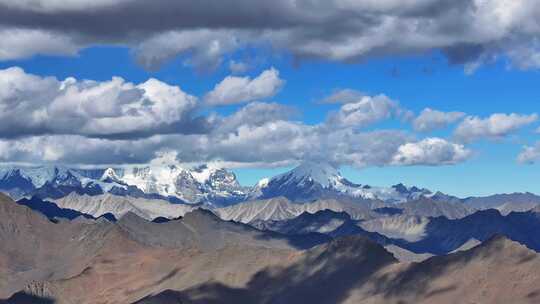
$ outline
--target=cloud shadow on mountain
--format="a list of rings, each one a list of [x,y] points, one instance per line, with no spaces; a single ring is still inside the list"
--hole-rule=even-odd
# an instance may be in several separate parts
[[[205,304],[230,303],[340,303],[349,296],[351,290],[358,288],[367,283],[373,274],[389,264],[397,262],[390,253],[386,252],[381,246],[361,237],[347,237],[313,249],[299,262],[287,267],[273,267],[264,269],[253,275],[245,288],[232,287],[216,282],[211,282],[182,291],[166,290],[154,296],[150,296],[134,303],[139,304],[163,304],[176,303]]]

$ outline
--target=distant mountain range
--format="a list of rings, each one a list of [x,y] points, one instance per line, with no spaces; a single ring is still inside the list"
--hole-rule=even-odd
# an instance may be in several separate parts
[[[84,169],[60,167],[7,167],[0,169],[0,189],[16,199],[25,196],[31,197],[36,196],[43,199],[58,199],[73,193],[92,196],[108,193],[116,195],[140,198],[169,200],[174,203],[227,205],[236,202],[245,200],[248,195],[249,189],[240,186],[234,174],[224,169],[204,166],[187,169],[176,166],[159,166],[155,167],[112,168],[100,169]]]
[[[58,200],[73,193],[78,195],[97,196],[107,194],[144,199],[157,199],[181,204],[204,205],[211,209],[233,205],[242,202],[283,197],[296,204],[302,204],[322,200],[334,200],[366,205],[369,209],[398,207],[406,213],[422,211],[419,215],[432,216],[443,215],[450,218],[460,218],[474,211],[491,208],[498,209],[504,214],[514,211],[526,211],[540,204],[540,196],[530,193],[501,194],[483,197],[461,198],[413,186],[409,187],[399,184],[389,187],[379,187],[356,184],[346,179],[331,165],[305,162],[290,171],[271,178],[264,179],[252,187],[242,187],[233,173],[225,169],[207,165],[203,165],[192,168],[185,168],[178,166],[156,166],[121,168],[89,169],[58,167],[27,167],[21,166],[0,168],[0,191],[5,192],[15,199],[35,197],[47,200]]]
[[[384,247],[368,238],[374,232],[365,232],[346,212],[321,211],[315,214],[304,213],[279,225],[282,232],[263,231],[244,224],[222,220],[209,211],[197,209],[187,213],[181,218],[155,223],[129,212],[116,222],[78,217],[70,221],[51,222],[48,218],[0,194],[0,303],[66,304],[115,303],[163,304],[176,303],[310,303],[333,304],[360,303],[456,303],[456,298],[461,303],[537,303],[540,299],[537,283],[540,279],[540,255],[502,236],[494,235],[468,249],[447,255],[431,257],[417,263],[401,263],[395,256],[407,253],[390,245]],[[445,224],[442,217],[433,219],[441,222],[437,227],[448,225],[466,229],[470,220],[445,220],[457,224]],[[364,232],[365,236],[352,233],[354,229]],[[498,220],[488,214],[486,221]]]
[[[361,220],[355,220],[348,213],[324,210],[313,213],[304,213],[294,218],[283,220],[255,221],[251,224],[260,229],[278,232],[286,234],[321,233],[335,238],[350,235],[363,235],[383,245],[395,245],[416,254],[425,254],[442,255],[458,250],[472,240],[483,242],[494,235],[503,235],[536,251],[540,252],[540,208],[538,208],[525,212],[513,212],[505,216],[495,209],[478,211],[472,214],[459,219],[449,219],[443,216],[431,218],[407,215],[388,216]]]
[[[484,241],[495,234],[502,234],[535,250],[540,250],[540,244],[534,236],[540,232],[540,222],[537,211],[540,207],[540,197],[530,193],[502,194],[484,197],[460,198],[442,193],[400,184],[385,188],[352,183],[346,179],[333,167],[325,164],[304,163],[290,171],[262,181],[253,187],[241,187],[233,173],[221,168],[203,165],[188,169],[174,166],[92,169],[82,169],[59,167],[7,167],[0,170],[0,189],[19,199],[18,203],[41,213],[53,222],[88,220],[121,221],[125,216],[134,215],[144,220],[162,223],[176,220],[197,209],[203,209],[216,215],[221,219],[249,225],[259,229],[302,239],[320,238],[324,240],[351,235],[361,235],[377,242],[401,258],[413,260],[444,254],[467,247],[470,242]]]

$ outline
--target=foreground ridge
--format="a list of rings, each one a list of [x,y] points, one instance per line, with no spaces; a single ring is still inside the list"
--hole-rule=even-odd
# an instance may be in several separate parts
[[[6,196],[0,196],[0,240],[7,245],[0,248],[0,297],[11,303],[22,299],[34,303],[182,303],[295,303],[306,301],[316,303],[454,303],[456,299],[467,302],[476,301],[487,301],[491,303],[536,303],[539,299],[536,283],[539,279],[540,258],[537,253],[502,236],[498,235],[471,249],[447,255],[433,257],[418,263],[401,263],[382,246],[363,236],[356,235],[331,239],[317,233],[309,233],[300,237],[288,236],[278,233],[262,232],[247,225],[220,220],[212,211],[198,210],[187,213],[184,217],[157,223],[150,222],[130,212],[115,223],[103,220],[65,221],[55,223],[24,206],[18,205]],[[513,282],[513,289],[504,289],[508,282]],[[346,220],[351,218],[343,212],[340,217]],[[20,269],[26,269],[25,274],[20,276]]]

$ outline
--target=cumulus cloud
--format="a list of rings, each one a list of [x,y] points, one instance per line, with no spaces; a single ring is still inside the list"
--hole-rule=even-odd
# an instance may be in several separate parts
[[[133,51],[137,62],[147,69],[152,70],[158,69],[166,62],[174,58],[180,54],[190,54],[185,63],[194,67],[198,70],[204,72],[214,71],[222,62],[222,56],[227,53],[239,47],[240,42],[236,35],[228,31],[216,31],[204,29],[194,29],[196,30],[176,31],[169,31],[156,34],[138,43],[134,46]]]
[[[397,165],[449,165],[459,163],[464,161],[471,155],[471,151],[462,146],[464,145],[452,143],[440,138],[427,138],[417,142],[413,142],[404,144],[399,147],[396,154],[393,157],[392,164]]]
[[[509,114],[497,113],[486,118],[482,118],[475,116],[468,116],[458,125],[454,133],[455,137],[463,141],[469,142],[478,139],[497,139],[502,138],[516,131],[525,126],[535,122],[538,118],[537,114],[524,115],[513,113]]]
[[[2,42],[0,45],[0,60],[9,60],[30,57],[37,54],[48,55],[61,55],[72,56],[76,54],[81,47],[71,37],[50,31],[35,29],[3,28],[0,25],[0,35],[2,38]]]
[[[228,116],[221,119],[220,123],[218,123],[219,127],[216,131],[221,133],[235,130],[240,126],[244,125],[251,126],[260,126],[273,121],[279,121],[281,120],[286,121],[298,115],[298,111],[291,107],[276,103],[252,102],[239,109],[239,110]]]
[[[206,94],[205,99],[206,103],[210,105],[225,105],[238,104],[268,98],[273,96],[280,90],[284,83],[284,81],[279,76],[279,71],[273,68],[271,68],[262,72],[260,75],[255,78],[246,77],[228,76],[221,82],[215,86],[213,90]]]
[[[532,164],[538,161],[540,161],[540,142],[538,142],[533,146],[525,146],[522,151],[518,156],[517,159],[519,163],[528,164]]]
[[[461,112],[444,112],[427,108],[420,113],[420,115],[413,120],[413,128],[418,131],[427,132],[435,130],[444,128],[453,123],[456,122],[465,116],[465,113]]]
[[[74,134],[92,137],[133,137],[172,132],[185,133],[206,131],[205,120],[194,118],[193,113],[197,106],[197,98],[186,93],[176,86],[171,86],[156,79],[152,79],[137,85],[115,76],[109,81],[100,82],[88,80],[77,80],[71,77],[61,81],[51,77],[42,77],[25,73],[22,69],[15,67],[0,71],[0,130],[0,137],[14,137],[50,134]]]
[[[387,119],[394,115],[398,115],[402,112],[397,102],[384,95],[377,95],[375,96],[364,96],[355,102],[352,102],[342,105],[338,111],[329,114],[326,124],[332,127],[364,127],[379,121]]]
[[[133,49],[137,60],[147,68],[155,68],[164,62],[179,55],[191,57],[188,62],[199,68],[212,68],[221,63],[225,54],[244,47],[271,45],[273,50],[290,53],[300,60],[314,58],[347,62],[356,62],[376,57],[399,55],[422,54],[431,51],[439,51],[447,56],[449,62],[475,67],[494,58],[506,56],[513,66],[526,69],[540,67],[538,40],[540,36],[540,10],[536,0],[524,0],[518,1],[498,0],[485,1],[477,0],[356,1],[344,0],[315,1],[277,0],[273,2],[236,0],[217,3],[211,0],[186,1],[155,0],[150,2],[138,0],[59,1],[54,0],[18,1],[2,0],[0,4],[0,30],[4,38],[0,58],[22,58],[38,54],[70,54],[91,45],[105,44],[126,46]]]
[[[407,143],[416,142],[413,136],[402,131],[386,130],[360,132],[349,129],[342,129],[331,132],[319,126],[311,126],[296,122],[279,120],[257,124],[241,124],[233,130],[229,130],[200,135],[171,134],[157,135],[147,138],[125,140],[114,139],[89,138],[77,135],[48,135],[0,140],[0,161],[9,162],[42,163],[57,163],[75,165],[106,165],[145,164],[163,153],[173,151],[181,162],[219,162],[242,167],[250,166],[267,167],[289,165],[301,160],[327,161],[341,166],[345,164],[357,167],[400,165],[431,165],[444,164],[466,159],[450,155],[434,149],[423,153],[423,157],[398,158]],[[430,152],[437,155],[430,157]]]
[[[307,124],[294,119],[300,114],[296,109],[282,104],[253,101],[226,115],[211,113],[204,116],[196,116],[199,105],[197,97],[185,93],[181,88],[153,79],[137,84],[115,77],[108,81],[78,80],[70,77],[63,80],[29,74],[17,67],[0,71],[0,162],[55,163],[74,165],[99,165],[143,164],[163,155],[173,155],[183,162],[221,162],[236,166],[282,166],[302,160],[326,161],[339,165],[345,164],[359,167],[397,165],[432,165],[453,163],[465,160],[466,149],[462,146],[446,143],[442,139],[419,141],[414,134],[397,130],[385,130],[365,131],[360,128],[385,119],[402,116],[406,111],[385,95],[364,96],[358,101],[344,104],[325,121],[317,124]],[[228,97],[221,100],[250,100],[256,96],[271,95],[268,90],[259,88],[277,87],[259,84],[273,78],[266,75],[278,72],[270,68],[255,79],[242,78],[248,82],[241,93],[251,97],[232,98],[237,91],[222,93]],[[215,87],[220,91],[225,80]]]

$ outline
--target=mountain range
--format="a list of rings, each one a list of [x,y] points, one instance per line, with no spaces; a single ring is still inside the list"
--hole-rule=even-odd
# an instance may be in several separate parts
[[[31,167],[5,167],[0,170],[0,190],[17,199],[22,197],[35,196],[45,199],[57,199],[73,193],[90,195],[91,196],[109,193],[117,195],[141,198],[169,200],[174,203],[199,204],[203,203],[221,205],[225,205],[247,199],[248,189],[240,186],[234,174],[224,169],[203,165],[188,169],[177,166],[169,165],[167,166],[157,166],[122,168],[86,169],[53,166]]]
[[[348,213],[323,210],[313,213],[306,212],[297,217],[284,220],[255,221],[251,224],[258,229],[268,231],[273,231],[289,235],[313,233],[319,233],[327,235],[333,238],[351,235],[362,235],[386,247],[390,245],[399,247],[399,249],[408,251],[411,257],[416,260],[418,254],[443,255],[465,248],[469,248],[469,244],[486,241],[494,235],[503,235],[536,251],[540,251],[540,207],[526,212],[513,212],[507,215],[502,215],[498,210],[492,209],[479,211],[459,219],[449,219],[443,216],[437,217],[425,217],[405,215],[388,216],[359,220],[353,219]]]
[[[191,168],[186,168],[176,165],[118,168],[87,169],[52,166],[31,167],[15,166],[0,168],[0,191],[5,192],[15,199],[35,197],[47,200],[57,200],[74,193],[79,195],[96,196],[107,194],[136,198],[161,200],[179,204],[202,205],[212,208],[225,207],[248,201],[269,199],[283,197],[296,204],[310,203],[319,200],[334,200],[366,205],[370,209],[395,207],[409,213],[422,209],[425,216],[435,216],[442,215],[452,218],[462,217],[474,211],[492,208],[497,209],[506,214],[512,211],[526,211],[540,204],[540,196],[530,193],[501,194],[483,197],[474,197],[462,198],[413,186],[409,187],[399,184],[388,187],[378,187],[353,183],[345,178],[333,166],[322,163],[305,162],[291,170],[271,178],[265,178],[252,187],[240,186],[235,174],[225,169],[210,165],[202,165]]]
[[[419,261],[434,255],[442,255],[467,248],[496,234],[501,234],[534,250],[540,250],[540,243],[530,233],[540,233],[538,212],[540,197],[530,193],[503,194],[484,197],[461,198],[417,187],[400,184],[389,187],[377,187],[352,183],[330,165],[307,162],[287,172],[261,181],[253,187],[242,187],[232,172],[213,166],[203,165],[188,169],[178,166],[157,166],[122,168],[86,169],[59,167],[5,167],[0,172],[0,189],[19,199],[17,203],[40,213],[54,223],[91,220],[122,223],[124,218],[134,216],[150,222],[165,223],[177,220],[197,210],[210,213],[222,220],[248,225],[262,231],[281,234],[288,237],[323,242],[343,236],[360,235],[377,242],[403,261]]]
[[[540,197],[530,193],[503,194],[484,197],[461,198],[416,187],[410,187],[400,184],[385,188],[355,184],[346,179],[332,166],[308,162],[275,177],[263,180],[252,187],[241,187],[234,174],[224,169],[205,165],[187,169],[177,166],[154,166],[134,168],[76,169],[61,167],[5,167],[0,172],[0,189],[19,199],[18,203],[41,213],[54,222],[83,218],[116,221],[131,213],[148,221],[165,222],[177,219],[196,209],[208,210],[223,220],[247,224],[260,229],[287,234],[302,234],[295,221],[310,222],[310,214],[343,213],[351,218],[343,222],[343,216],[327,214],[327,218],[338,217],[322,228],[316,220],[309,225],[312,232],[324,237],[332,237],[361,234],[393,250],[396,255],[398,250],[417,261],[419,255],[438,255],[452,252],[472,240],[483,241],[498,232],[535,250],[540,249],[540,244],[529,237],[526,229],[539,232],[534,209],[540,205]]]
[[[7,196],[0,195],[0,272],[0,303],[66,304],[77,303],[195,303],[428,303],[482,302],[495,303],[537,303],[540,299],[537,283],[540,278],[540,255],[502,236],[493,235],[482,243],[464,251],[429,258],[417,263],[401,262],[383,246],[361,235],[327,237],[323,225],[311,232],[297,220],[295,231],[303,234],[262,231],[245,224],[223,220],[207,210],[196,209],[179,218],[159,223],[151,222],[130,212],[114,223],[105,219],[78,218],[53,222],[38,212],[16,203]],[[350,221],[350,216],[343,212],[318,215],[319,219]],[[305,212],[300,218],[310,216]]]

